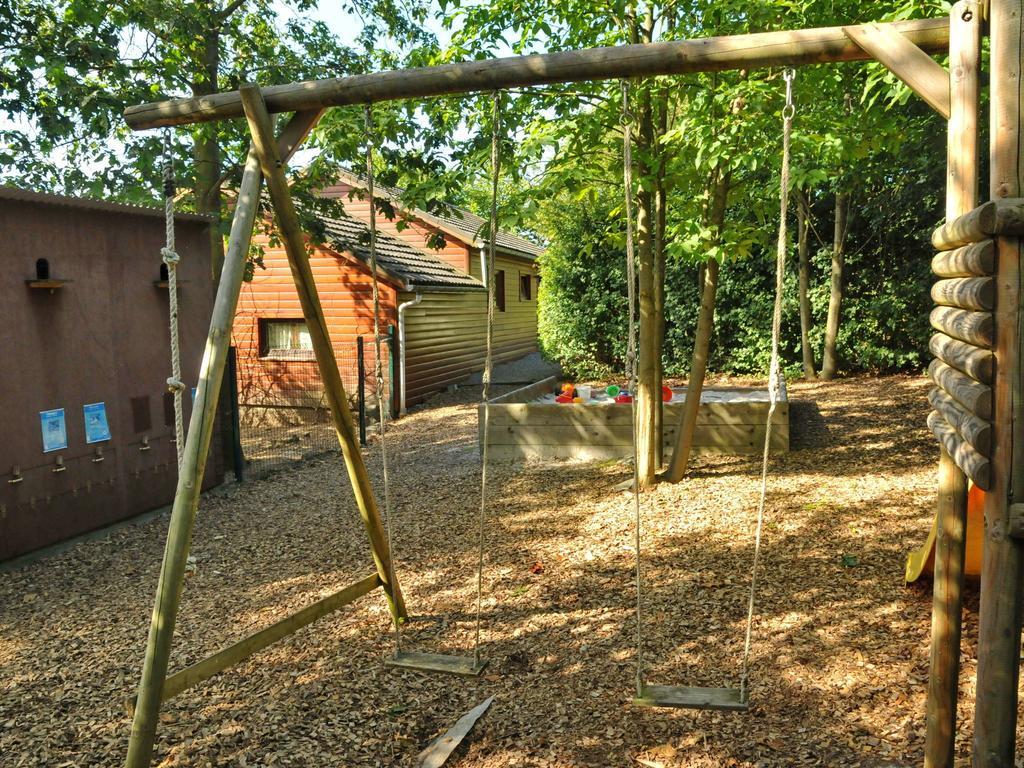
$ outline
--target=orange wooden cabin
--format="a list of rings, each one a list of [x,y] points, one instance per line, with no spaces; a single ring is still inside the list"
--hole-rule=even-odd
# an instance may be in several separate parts
[[[481,370],[484,364],[487,291],[482,279],[486,246],[479,233],[484,221],[470,213],[452,208],[442,217],[414,209],[392,219],[377,213],[381,328],[389,328],[394,341],[393,361],[386,360],[388,387],[395,389],[391,410],[396,413]],[[312,350],[284,250],[258,235],[254,241],[264,249],[263,269],[257,268],[253,280],[243,285],[233,330],[233,342],[237,350],[239,394],[241,405],[300,405],[320,396]],[[367,384],[373,385],[373,322],[372,281],[368,264],[369,207],[354,177],[343,173],[338,184],[323,190],[323,195],[341,200],[346,216],[321,219],[326,234],[325,243],[312,247],[311,264],[345,387],[352,394],[357,384],[356,345],[358,337],[365,337]],[[537,290],[540,274],[535,260],[543,250],[535,244],[504,232],[498,234],[496,262],[497,310],[495,324],[495,361],[512,360],[537,350]],[[382,190],[377,197],[399,201],[397,190]]]

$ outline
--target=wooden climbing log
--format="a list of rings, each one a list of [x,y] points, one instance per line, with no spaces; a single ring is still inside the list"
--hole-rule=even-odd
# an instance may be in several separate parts
[[[992,392],[991,388],[954,369],[938,360],[933,360],[929,366],[929,374],[933,382],[971,413],[982,419],[991,419],[992,409]]]
[[[927,420],[929,428],[965,475],[981,489],[987,491],[990,487],[990,462],[967,443],[938,411],[932,410],[929,415]]]
[[[871,59],[871,55],[847,37],[843,27],[831,27],[607,47],[458,63],[264,87],[261,91],[269,112],[276,113],[394,100],[508,89],[564,82],[613,79],[765,67],[776,67]],[[131,129],[142,130],[165,125],[179,125],[241,117],[244,111],[239,90],[200,97],[149,103],[128,108],[123,115]],[[945,53],[949,42],[948,18],[893,22],[879,26],[891,28],[928,54]]]
[[[941,278],[957,278],[975,276],[986,276],[994,274],[996,266],[994,240],[989,239],[974,243],[956,249],[940,252],[933,257],[931,267],[934,274]]]
[[[995,363],[994,355],[991,351],[960,341],[942,333],[936,333],[930,338],[929,349],[934,356],[950,366],[970,376],[974,379],[985,384],[991,384],[993,380]]]
[[[986,202],[966,214],[948,222],[933,232],[932,243],[936,250],[943,251],[954,249],[973,243],[980,242],[993,236],[1004,235],[1019,236],[1024,234],[1024,198],[1005,198]]]
[[[979,347],[992,348],[994,340],[994,322],[992,313],[974,311],[948,307],[935,307],[930,314],[930,322],[932,327],[946,335]]]
[[[933,387],[928,396],[929,402],[961,436],[976,450],[982,455],[989,459],[991,450],[991,424],[970,413],[942,389]]]
[[[931,290],[931,298],[935,304],[977,311],[990,311],[994,308],[995,288],[993,277],[967,277],[940,280],[934,283]]]

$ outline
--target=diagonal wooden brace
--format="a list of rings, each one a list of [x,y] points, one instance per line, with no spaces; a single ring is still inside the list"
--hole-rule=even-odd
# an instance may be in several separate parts
[[[873,24],[843,27],[843,31],[850,39],[894,74],[948,121],[951,114],[951,106],[949,76],[945,69],[911,41],[890,26]]]
[[[367,470],[360,449],[349,406],[310,265],[306,243],[284,171],[284,165],[273,137],[271,121],[258,86],[246,85],[240,91],[254,145],[258,155],[272,203],[324,385],[335,428],[357,504],[369,538],[371,550],[394,619],[397,623],[407,616],[400,588],[395,580],[391,555]]]

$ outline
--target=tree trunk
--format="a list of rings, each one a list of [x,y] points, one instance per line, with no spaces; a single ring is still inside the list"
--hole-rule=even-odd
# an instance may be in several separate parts
[[[714,324],[714,317],[719,271],[719,263],[714,259],[709,259],[704,270],[701,304],[683,411],[677,434],[675,448],[668,468],[663,479],[669,482],[679,482],[685,474],[689,461],[706,370]],[[731,175],[727,174],[714,181],[708,220],[714,234],[712,245],[720,241],[725,219]]]
[[[657,170],[654,182],[654,213],[655,217],[654,240],[655,291],[656,337],[656,391],[660,392],[664,379],[664,348],[666,324],[665,314],[666,278],[666,248],[667,206],[666,171],[667,159],[665,151],[657,151]],[[654,129],[658,138],[664,136],[667,131],[668,115],[668,91],[660,88],[656,93]],[[656,412],[656,459],[659,469],[664,463],[664,415],[663,400],[659,397]]]
[[[224,248],[221,227],[222,203],[220,186],[221,168],[221,157],[216,123],[195,127],[193,153],[195,168],[194,195],[197,212],[213,216],[213,224],[210,229],[210,264],[214,285],[218,285],[224,257]],[[218,74],[220,55],[220,36],[217,28],[204,33],[201,70],[193,85],[193,95],[199,97],[213,94],[218,91]]]
[[[638,476],[641,489],[654,486],[659,466],[657,460],[657,445],[659,438],[657,431],[657,412],[660,401],[660,386],[656,389],[658,378],[657,351],[657,338],[660,325],[656,309],[656,282],[652,224],[653,198],[649,192],[642,191],[638,197],[637,226],[638,249],[637,254],[639,292],[639,326],[637,390],[635,394],[636,400]]]
[[[850,199],[848,193],[837,191],[835,206],[834,241],[832,255],[830,297],[828,311],[821,378],[828,381],[834,378],[838,365],[836,346],[840,323],[841,304],[843,297],[843,276],[848,213]]]
[[[804,378],[808,380],[816,380],[816,368],[813,349],[810,343],[810,333],[812,325],[812,315],[809,294],[810,272],[809,237],[810,223],[810,213],[808,195],[801,191],[798,195],[798,243],[799,265],[799,301],[801,332],[801,341]]]

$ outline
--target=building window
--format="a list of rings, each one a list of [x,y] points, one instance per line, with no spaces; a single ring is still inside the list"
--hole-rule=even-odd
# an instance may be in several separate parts
[[[520,284],[520,301],[529,301],[533,299],[532,288],[532,276],[528,274],[520,274],[519,280]]]
[[[36,271],[36,279],[41,281],[50,279],[50,266],[48,260],[44,258],[36,259],[35,267]]]
[[[505,293],[505,274],[504,270],[497,270],[495,273],[495,282],[494,286],[495,292],[495,305],[498,312],[506,312]]]
[[[260,357],[301,360],[313,360],[314,356],[310,334],[304,320],[282,319],[259,319]]]

